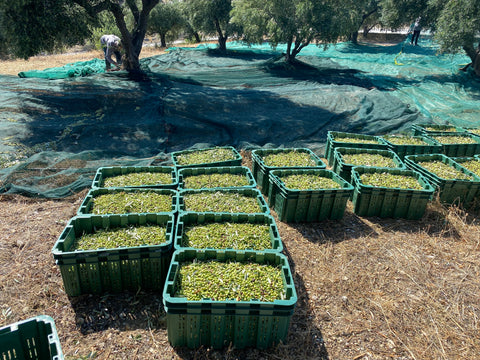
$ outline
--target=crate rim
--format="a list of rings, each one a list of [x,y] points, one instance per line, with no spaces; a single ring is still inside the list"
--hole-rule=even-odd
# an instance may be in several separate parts
[[[228,306],[230,304],[240,306],[245,306],[256,305],[269,307],[274,306],[282,307],[286,309],[295,307],[298,300],[294,280],[287,257],[282,253],[276,252],[266,253],[261,251],[239,250],[217,250],[211,249],[205,250],[197,249],[193,250],[187,249],[174,250],[165,282],[162,297],[164,306],[167,308],[169,302],[176,305],[177,309],[181,304],[186,311],[191,306],[196,307],[203,304],[211,308]],[[169,285],[174,286],[177,276],[175,273],[173,280],[169,280],[173,268],[181,265],[176,259],[178,255],[185,252],[195,253],[204,252],[214,252],[219,253],[259,255],[266,254],[280,258],[285,262],[282,268],[282,277],[285,283],[285,269],[291,281],[291,285],[285,285],[285,289],[289,287],[292,293],[289,299],[283,300],[277,299],[269,302],[256,300],[243,301],[231,300],[213,300],[209,299],[195,300],[187,300],[186,297],[176,297],[168,293],[168,289]]]

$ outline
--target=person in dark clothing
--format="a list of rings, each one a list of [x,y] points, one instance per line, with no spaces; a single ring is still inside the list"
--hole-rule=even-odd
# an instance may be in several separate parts
[[[415,21],[413,28],[413,34],[411,40],[411,44],[417,45],[419,36],[422,28],[421,25],[421,17],[418,17]]]

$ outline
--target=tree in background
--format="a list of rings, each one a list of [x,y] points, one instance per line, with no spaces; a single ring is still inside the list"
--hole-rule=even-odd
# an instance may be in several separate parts
[[[294,61],[296,56],[303,48],[311,43],[325,44],[337,42],[340,36],[348,34],[352,27],[344,22],[349,11],[339,3],[332,0],[266,0],[262,1],[252,0],[236,0],[232,15],[233,22],[243,27],[244,40],[249,43],[263,43],[267,37],[270,44],[274,47],[281,43],[287,43],[285,60],[290,63]]]
[[[166,47],[167,39],[167,34],[171,34],[172,38],[176,38],[180,30],[186,25],[178,1],[168,1],[163,3],[159,3],[151,12],[149,21],[148,30],[150,32],[160,34],[161,47]]]
[[[34,0],[0,0],[0,10],[3,20],[1,29],[8,44],[10,51],[14,56],[26,59],[43,51],[53,51],[66,46],[72,46],[82,43],[92,35],[92,28],[99,25],[99,13],[108,12],[114,17],[116,25],[120,34],[125,54],[123,63],[125,68],[130,71],[140,70],[139,57],[147,29],[148,17],[153,8],[158,4],[160,0],[50,0],[46,1]],[[131,16],[132,26],[127,26],[127,15]]]
[[[211,35],[216,34],[218,38],[219,50],[225,53],[227,38],[235,31],[230,21],[230,12],[232,9],[232,0],[184,0],[185,14],[194,30],[201,31],[207,35]]]
[[[410,0],[399,1],[395,0],[381,0],[382,23],[391,28],[397,28],[410,25],[416,17],[422,16],[422,25],[424,29],[428,28],[433,31],[434,37],[440,46],[440,51],[446,53],[460,53],[464,51],[470,58],[476,74],[480,76],[480,45],[477,36],[480,30],[480,2],[477,0],[422,0],[418,1]]]
[[[379,15],[378,14],[380,9],[378,0],[353,0],[348,2],[345,2],[350,9],[348,21],[351,22],[352,30],[348,36],[348,40],[349,40],[356,44],[358,40],[358,33],[360,29],[363,29],[365,35],[370,30],[366,30],[379,23],[378,19]]]
[[[480,30],[480,2],[477,0],[433,0],[430,5],[441,9],[438,13],[435,25],[435,38],[439,44],[441,52],[452,53],[457,53],[463,51],[470,57],[472,67],[476,74],[480,76],[480,43],[477,36]]]

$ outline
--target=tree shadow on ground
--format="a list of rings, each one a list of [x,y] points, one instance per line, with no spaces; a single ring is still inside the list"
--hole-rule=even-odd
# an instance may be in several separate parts
[[[289,223],[290,226],[300,232],[302,236],[309,240],[311,242],[320,245],[330,243],[339,243],[346,240],[367,237],[378,237],[378,232],[359,217],[349,210],[346,210],[342,219],[334,220],[324,220],[319,222],[301,223]]]
[[[70,302],[75,313],[77,326],[83,334],[103,331],[112,328],[122,331],[135,329],[158,328],[166,328],[165,315],[162,303],[162,295],[158,292],[151,292],[140,291],[136,292],[125,292],[113,294],[95,295],[84,295],[76,297],[70,297]]]
[[[263,350],[252,348],[240,349],[236,349],[231,346],[221,350],[216,350],[209,348],[202,347],[198,349],[175,348],[176,353],[182,358],[189,359],[205,360],[210,359],[235,359],[239,360],[274,359],[309,359],[328,360],[329,356],[326,348],[321,330],[315,325],[314,316],[314,311],[309,302],[309,296],[303,280],[299,273],[296,272],[295,265],[292,258],[287,249],[284,248],[284,253],[287,255],[297,294],[298,300],[293,314],[290,321],[289,330],[286,341],[271,348]]]

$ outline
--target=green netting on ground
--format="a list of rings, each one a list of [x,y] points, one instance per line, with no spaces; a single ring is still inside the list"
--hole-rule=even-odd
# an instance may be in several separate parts
[[[62,67],[58,67],[41,70],[24,71],[19,73],[18,76],[22,78],[33,78],[56,79],[62,79],[72,77],[86,76],[98,73],[103,73],[106,71],[105,64],[105,60],[93,59],[93,60],[81,62],[71,63],[66,65]]]
[[[36,196],[61,197],[88,186],[98,166],[121,164],[138,165],[168,163],[170,152],[193,148],[228,145],[241,149],[261,147],[307,147],[322,156],[328,130],[373,134],[381,134],[408,131],[413,123],[451,123],[458,126],[477,127],[479,117],[480,82],[469,72],[461,72],[457,69],[469,59],[465,56],[437,55],[437,46],[424,37],[416,48],[405,43],[391,46],[340,43],[325,50],[313,45],[302,50],[298,64],[286,66],[279,58],[284,47],[271,50],[268,45],[247,47],[239,43],[228,43],[228,54],[222,55],[208,47],[170,49],[168,53],[141,60],[146,76],[133,78],[123,71],[62,79],[26,78],[0,75],[0,168],[0,185],[4,192],[19,192]]]

